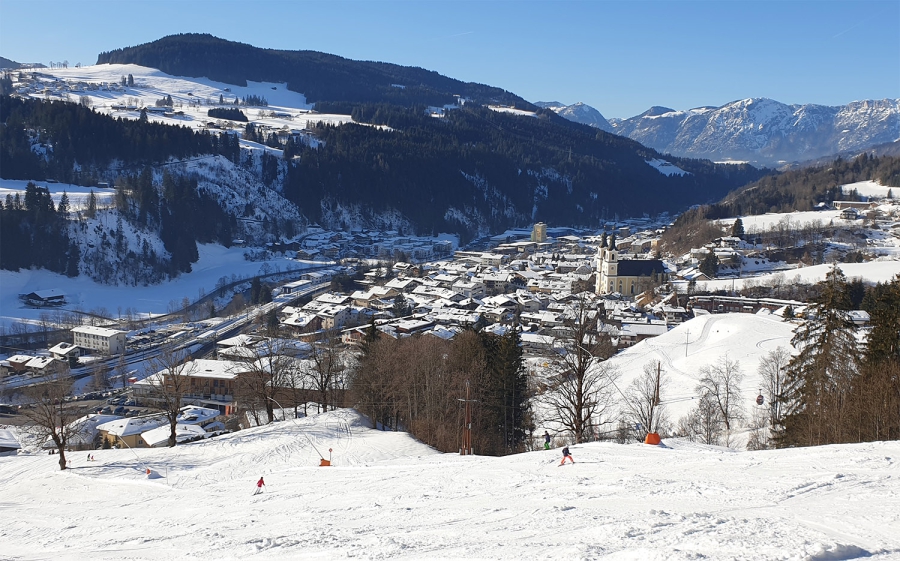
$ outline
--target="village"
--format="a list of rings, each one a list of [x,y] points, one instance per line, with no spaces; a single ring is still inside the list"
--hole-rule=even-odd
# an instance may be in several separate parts
[[[259,370],[261,357],[282,356],[293,364],[289,382],[269,396],[283,412],[347,406],[346,391],[356,349],[368,336],[400,338],[416,335],[451,339],[465,329],[482,329],[498,335],[517,329],[528,367],[535,376],[546,376],[572,332],[572,320],[587,312],[594,333],[605,333],[618,351],[659,335],[698,315],[726,313],[769,314],[787,319],[802,316],[807,301],[741,294],[785,283],[784,276],[805,266],[801,258],[790,264],[777,258],[786,255],[773,226],[736,233],[734,223],[722,225],[726,235],[680,256],[661,257],[659,241],[670,224],[667,216],[614,222],[588,233],[574,228],[549,228],[543,223],[478,240],[454,252],[452,241],[409,236],[396,232],[332,232],[314,226],[295,240],[268,244],[263,248],[234,248],[253,260],[277,257],[321,262],[323,266],[295,276],[296,280],[271,285],[273,299],[253,321],[234,328],[219,318],[159,322],[150,329],[122,329],[118,323],[72,327],[71,340],[61,341],[43,352],[16,354],[0,361],[0,381],[7,397],[16,398],[16,389],[58,376],[80,373],[73,400],[89,398],[94,410],[79,421],[85,429],[72,448],[166,446],[169,422],[159,411],[159,394],[171,385],[164,369],[154,372],[146,356],[172,348],[191,358],[190,383],[180,399],[184,406],[178,422],[178,440],[186,442],[261,423],[257,403],[248,404],[243,379]],[[832,207],[815,210],[817,229],[840,220],[843,243],[832,241],[830,251],[867,251],[870,258],[891,258],[897,242],[898,208],[890,199],[868,202],[835,202]],[[322,394],[319,354],[324,346],[345,356]],[[19,295],[27,305],[53,308],[65,303],[64,291],[56,289]],[[857,309],[851,315],[856,325],[865,330],[869,314]],[[801,237],[815,226],[794,224]],[[703,266],[713,255],[714,272]]]

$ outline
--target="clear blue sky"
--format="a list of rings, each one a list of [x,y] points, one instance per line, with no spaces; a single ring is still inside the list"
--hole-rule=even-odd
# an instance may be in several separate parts
[[[900,98],[900,0],[852,1],[669,1],[665,2],[431,1],[381,1],[153,0],[0,0],[0,55],[21,62],[67,61],[93,65],[99,52],[144,43],[173,33],[200,32],[265,48],[318,50],[354,59],[376,60],[427,68],[458,79],[502,87],[532,101],[586,102],[608,117],[631,117],[656,104],[682,110],[703,105],[718,105],[748,97],[768,97],[787,103],[841,104],[860,99]]]

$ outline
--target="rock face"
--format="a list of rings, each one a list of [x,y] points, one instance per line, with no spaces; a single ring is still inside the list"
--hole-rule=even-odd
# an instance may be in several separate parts
[[[872,146],[900,140],[900,100],[894,99],[856,101],[842,106],[802,105],[787,105],[768,98],[751,98],[733,102],[720,107],[703,107],[682,111],[661,107],[654,107],[632,118],[612,121],[611,125],[613,133],[630,138],[661,152],[679,156],[711,159],[715,161],[739,160],[767,166],[776,166],[792,162],[809,160],[846,151],[861,151]],[[570,106],[562,106],[553,110],[570,120],[591,124],[588,120],[581,120],[585,110],[569,111]]]

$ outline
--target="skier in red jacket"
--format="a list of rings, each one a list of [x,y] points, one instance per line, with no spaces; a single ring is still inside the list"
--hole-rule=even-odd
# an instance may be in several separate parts
[[[261,493],[265,484],[263,477],[261,477],[257,483],[257,489],[254,495]]]

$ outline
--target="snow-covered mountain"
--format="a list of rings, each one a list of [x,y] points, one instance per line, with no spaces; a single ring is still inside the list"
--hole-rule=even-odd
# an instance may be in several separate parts
[[[565,105],[556,101],[550,102],[536,102],[535,105],[552,110],[561,116],[572,121],[588,125],[602,130],[608,132],[614,132],[613,126],[610,123],[598,110],[586,104],[580,102],[570,105]]]
[[[827,106],[811,104],[789,105],[767,98],[748,98],[717,107],[700,107],[684,111],[655,106],[635,117],[608,121],[614,133],[628,137],[656,150],[678,156],[711,159],[715,161],[739,160],[769,166],[775,166],[795,161],[803,161],[848,151],[861,151],[875,145],[894,142],[900,139],[900,99],[866,100],[839,106]],[[559,114],[574,121],[592,124],[589,119],[582,120],[581,115],[590,111],[568,111],[566,106],[550,107]]]

